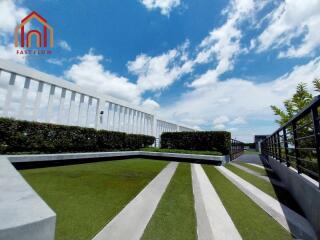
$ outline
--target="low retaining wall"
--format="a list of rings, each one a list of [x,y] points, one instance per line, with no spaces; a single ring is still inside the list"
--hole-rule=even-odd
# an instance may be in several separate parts
[[[179,160],[187,160],[191,162],[200,162],[198,161],[208,162],[219,165],[223,165],[229,161],[229,156],[227,155],[222,156],[208,155],[187,154],[175,153],[156,152],[136,151],[127,151],[123,152],[102,152],[76,153],[54,154],[47,154],[25,155],[7,155],[8,158],[13,164],[38,162],[57,161],[79,160],[87,159],[85,160],[96,159],[121,158],[136,157],[149,158],[147,157],[157,158],[155,157]]]
[[[285,164],[278,161],[271,157],[268,157],[268,162],[277,175],[279,176],[289,192],[291,193],[300,206],[311,224],[316,232],[318,239],[320,239],[320,190],[317,182],[311,179],[307,176],[298,174],[294,168],[288,168]]]
[[[37,194],[26,182],[23,178],[12,165],[6,157],[0,156],[0,239],[21,240],[21,239],[28,240],[54,240],[55,232],[56,215],[50,208]]]

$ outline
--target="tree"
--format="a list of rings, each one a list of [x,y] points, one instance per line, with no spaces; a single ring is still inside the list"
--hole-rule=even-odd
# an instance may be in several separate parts
[[[296,89],[296,91],[292,98],[284,101],[284,110],[279,107],[272,105],[271,108],[273,110],[274,114],[280,117],[281,118],[276,120],[276,122],[281,126],[285,124],[287,122],[312,101],[313,97],[313,96],[307,89],[307,87],[305,83],[299,83]],[[320,79],[314,79],[313,83],[315,90],[315,91],[320,92]]]

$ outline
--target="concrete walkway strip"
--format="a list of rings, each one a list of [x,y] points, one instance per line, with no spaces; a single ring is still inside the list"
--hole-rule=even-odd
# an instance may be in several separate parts
[[[272,169],[265,166],[253,163],[246,163],[255,167],[256,167],[267,170],[268,171],[272,171]]]
[[[155,210],[171,179],[174,174],[177,167],[178,163],[174,162],[171,162],[128,204],[128,205],[105,226],[92,240],[137,240],[141,238],[145,229]]]
[[[195,202],[195,207],[197,222],[197,228],[198,240],[218,240],[216,239],[233,240],[242,239],[232,220],[228,214],[215,190],[211,183],[200,164],[192,164],[192,180],[193,190]]]
[[[226,168],[224,167],[216,167],[221,173],[233,183],[243,192],[259,206],[267,212],[271,216],[288,231],[292,233],[295,237],[307,240],[310,239],[317,239],[314,231],[309,222],[304,218],[284,205],[279,202],[275,199],[254,186],[241,178]]]
[[[264,176],[255,171],[250,169],[246,167],[235,163],[231,163],[231,165],[236,167],[244,171],[261,179],[268,182],[272,183],[272,184],[285,189],[285,185],[281,182],[273,178],[267,177],[269,176]]]

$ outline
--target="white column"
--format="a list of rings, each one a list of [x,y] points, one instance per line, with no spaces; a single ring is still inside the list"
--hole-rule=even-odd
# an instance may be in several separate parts
[[[16,74],[15,73],[11,73],[10,79],[9,81],[9,85],[7,89],[6,97],[5,98],[3,112],[4,116],[9,116],[10,105],[11,103],[12,98],[12,94],[14,87],[16,76]]]
[[[112,130],[115,131],[115,119],[117,107],[117,105],[113,103],[113,110],[112,125]]]
[[[80,122],[81,110],[84,102],[84,98],[85,96],[86,95],[82,94],[80,96],[79,108],[78,109],[77,124],[78,125],[80,126]]]
[[[70,118],[72,106],[75,99],[75,95],[76,93],[72,91],[71,94],[71,96],[68,109],[67,124],[70,124]],[[97,125],[98,119],[96,118],[95,128],[96,126],[97,128]],[[98,107],[98,102],[97,105]]]
[[[136,119],[137,113],[134,109],[133,111],[132,124],[132,133],[135,133],[136,129]]]
[[[63,123],[66,121],[63,121],[63,112],[65,100],[66,93],[66,89],[64,88],[62,88],[61,91],[60,99],[59,104],[58,120],[57,122],[59,123]]]
[[[33,120],[36,121],[37,121],[38,113],[39,109],[42,96],[43,89],[44,83],[42,82],[38,82],[38,87],[36,97],[33,108]]]
[[[157,137],[157,121],[154,114],[153,116],[152,114],[151,125],[151,135],[154,135],[152,136]]]
[[[26,105],[28,92],[29,92],[30,83],[31,79],[27,77],[26,76],[23,90],[20,104],[19,115],[18,115],[20,119],[23,119]]]
[[[140,120],[141,112],[137,111],[136,120],[136,125],[135,134],[139,134],[140,122]]]
[[[123,120],[123,131],[126,132],[127,132],[127,124],[128,112],[128,108],[126,107],[124,107],[124,111],[123,115],[124,113]]]
[[[110,102],[108,102],[107,116],[106,125],[106,129],[109,130],[110,130],[110,119],[111,113],[112,103]]]
[[[50,90],[48,102],[47,109],[47,117],[46,115],[47,122],[50,122],[51,120],[52,104],[55,91],[55,86],[53,85],[51,85]]]
[[[127,132],[130,133],[131,133],[131,129],[132,115],[132,109],[128,109],[128,117],[127,128]]]
[[[120,105],[119,104],[118,111],[118,115],[117,113],[118,117],[118,120],[117,118],[118,124],[117,131],[121,131],[122,127],[122,113],[123,107]]]
[[[147,116],[146,114],[142,115],[144,116],[143,119],[143,130],[142,134],[148,135],[147,134],[147,127],[146,129],[147,119],[146,120]]]
[[[136,133],[139,134],[140,134],[140,125],[141,113],[142,112],[138,111],[137,116],[137,126]]]
[[[140,134],[143,134],[144,132],[144,125],[143,124],[144,114],[145,113],[141,112],[140,125]]]
[[[92,104],[92,98],[90,95],[88,102],[86,112],[86,119],[85,126],[88,126],[89,122],[89,109]]]
[[[96,115],[95,120],[95,127],[96,129],[100,129],[103,128],[103,114],[105,113],[101,114],[104,110],[105,101],[104,99],[98,98],[97,101],[96,112],[95,117]]]

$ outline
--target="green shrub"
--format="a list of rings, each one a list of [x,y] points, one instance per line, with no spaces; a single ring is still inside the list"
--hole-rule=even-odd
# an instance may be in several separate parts
[[[129,150],[134,150],[139,149],[142,147],[140,146],[145,147],[150,146],[154,143],[155,139],[153,136],[142,135],[136,134],[127,134],[126,141],[126,149]]]
[[[136,134],[128,134],[120,132],[107,131],[103,130],[96,130],[92,128],[86,128],[74,126],[70,126],[42,123],[16,120],[5,118],[0,118],[0,153],[25,152],[50,153],[73,152],[113,151],[116,150],[135,150],[152,145],[155,141],[155,137]]]
[[[216,151],[220,152],[225,155],[229,154],[230,150],[231,139],[231,135],[229,132],[221,131],[200,131],[196,132],[166,132],[161,135],[161,148],[178,149],[192,150],[205,151]]]

